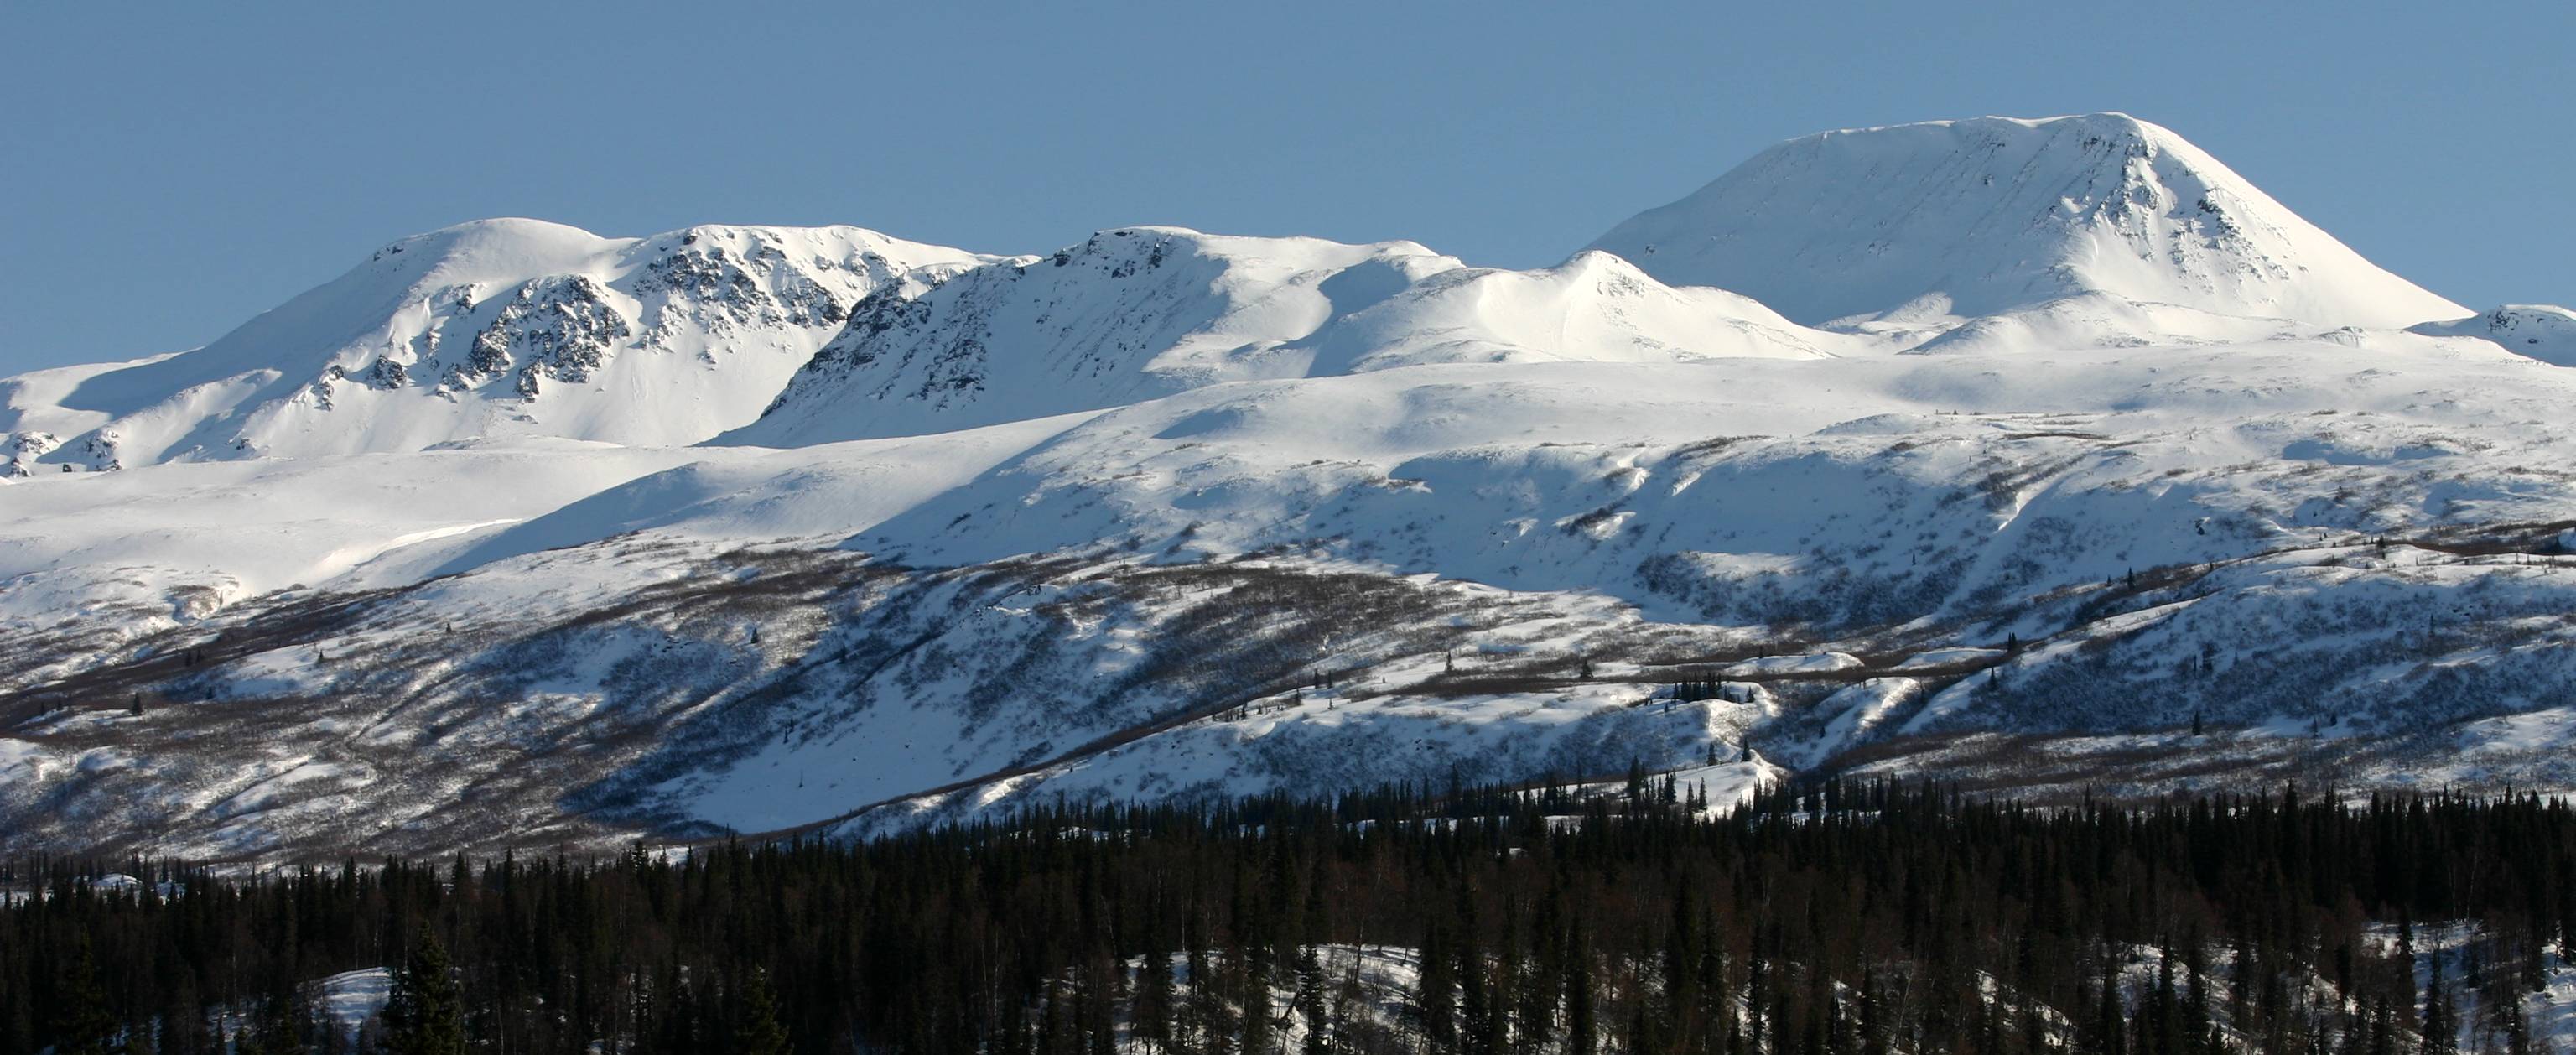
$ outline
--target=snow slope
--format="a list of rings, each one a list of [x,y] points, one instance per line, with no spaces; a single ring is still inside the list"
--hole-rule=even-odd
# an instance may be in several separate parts
[[[0,807],[31,846],[89,831],[155,831],[159,849],[226,856],[355,843],[407,848],[790,828],[856,814],[836,830],[949,816],[1030,794],[1197,795],[1467,775],[1497,780],[1692,767],[1758,742],[1765,757],[1813,767],[1844,751],[1996,730],[2205,763],[2207,753],[2137,736],[2203,717],[2242,740],[2251,777],[2331,718],[2354,785],[2445,778],[2576,788],[2576,773],[2512,716],[2559,707],[2576,685],[2576,565],[2557,541],[2576,517],[2576,434],[2554,410],[2576,399],[2576,376],[2477,343],[2412,338],[2384,349],[2301,342],[2080,353],[1642,363],[1451,363],[1200,388],[1114,410],[961,433],[782,450],[704,448],[522,522],[427,540],[344,572],[346,587],[227,597],[101,648],[120,616],[59,620],[61,598],[0,591],[21,630]],[[224,469],[230,462],[43,478],[0,489],[0,500]],[[82,535],[95,510],[22,500],[11,547]],[[237,527],[170,519],[164,550],[221,569]],[[2429,734],[2459,737],[2450,756],[2376,755]],[[1911,765],[1989,773],[1994,757],[1933,752]],[[194,581],[168,567],[125,572],[138,594]],[[384,498],[380,538],[425,530]],[[367,472],[362,459],[319,459],[303,473]],[[1675,698],[1692,679],[1724,679],[1723,694]]]
[[[600,237],[559,224],[505,218],[465,224],[395,242],[349,273],[259,317],[201,349],[101,370],[49,371],[1,382],[0,431],[11,435],[16,470],[129,467],[176,460],[405,451],[476,436],[536,435],[637,445],[685,445],[750,420],[865,296],[880,291],[910,291],[985,258],[850,228],[699,227],[643,239]]]
[[[2325,326],[2401,327],[2468,312],[2369,263],[2179,136],[2121,113],[2034,120],[1991,117],[1822,133],[1775,146],[1688,196],[1624,221],[1593,243],[1673,285],[1717,286],[1751,296],[1810,326],[1853,317],[1988,316],[2090,293],[2232,316],[2294,319]]]
[[[395,587],[550,548],[579,545],[679,520],[698,538],[834,538],[973,478],[1071,421],[1025,422],[927,440],[902,439],[801,450],[660,447],[647,449],[539,438],[450,445],[429,451],[168,464],[108,473],[44,474],[0,490],[0,630],[22,644],[65,642],[67,663],[0,674],[0,685],[60,676],[111,644],[191,624],[244,599],[276,594],[318,596]],[[717,494],[735,499],[726,509],[697,508],[694,503]],[[794,496],[828,492],[830,500],[787,509]]]

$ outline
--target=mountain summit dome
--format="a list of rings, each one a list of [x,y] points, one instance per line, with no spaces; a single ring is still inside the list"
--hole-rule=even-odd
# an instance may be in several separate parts
[[[1716,286],[1751,295],[1803,324],[1885,314],[1983,316],[2072,296],[2107,294],[2135,302],[2173,304],[2223,315],[2286,318],[2330,326],[2398,327],[2466,315],[2467,310],[2377,267],[2175,133],[2122,113],[2031,119],[1991,117],[1820,133],[1773,146],[1685,198],[1630,218],[1593,242],[1670,284]]]

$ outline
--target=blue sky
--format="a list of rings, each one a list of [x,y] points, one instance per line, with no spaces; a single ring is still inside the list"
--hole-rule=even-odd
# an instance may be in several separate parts
[[[2124,110],[2175,129],[2379,263],[2466,304],[2576,301],[2576,137],[2568,134],[2576,99],[2576,4],[2161,4],[980,4],[13,5],[0,24],[0,372],[189,348],[344,270],[395,237],[472,218],[521,214],[632,236],[698,223],[857,224],[913,239],[988,251],[1039,252],[1111,225],[1164,222],[1229,233],[1416,240],[1479,264],[1550,264],[1629,214],[1685,194],[1771,142],[1822,129],[1947,117]]]

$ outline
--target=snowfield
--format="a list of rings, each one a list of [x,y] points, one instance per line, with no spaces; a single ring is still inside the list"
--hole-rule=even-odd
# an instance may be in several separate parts
[[[681,841],[732,832],[867,831],[969,814],[1037,794],[1179,797],[1430,780],[1614,779],[1638,763],[1737,797],[1755,780],[1818,771],[1911,772],[2042,792],[2258,785],[2576,787],[2576,388],[2564,308],[2511,307],[2476,316],[2365,262],[2168,131],[2116,115],[1837,132],[1784,145],[1551,269],[1487,270],[1402,242],[1364,246],[1123,227],[1051,254],[995,258],[847,229],[708,228],[623,240],[525,220],[475,223],[415,238],[201,350],[0,380],[12,470],[0,497],[0,850],[95,849],[226,858]]]

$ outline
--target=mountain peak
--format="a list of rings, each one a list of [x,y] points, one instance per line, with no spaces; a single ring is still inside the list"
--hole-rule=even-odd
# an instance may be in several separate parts
[[[2182,137],[2158,125],[2116,112],[2037,119],[1990,117],[1824,132],[1774,146],[1683,199],[1631,218],[1592,243],[1675,285],[1712,285],[1747,293],[1804,324],[1887,314],[1989,316],[2072,296],[2106,294],[2141,303],[2169,303],[2224,315],[2287,318],[2328,326],[2399,327],[2468,312],[2375,266]]]

